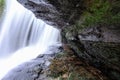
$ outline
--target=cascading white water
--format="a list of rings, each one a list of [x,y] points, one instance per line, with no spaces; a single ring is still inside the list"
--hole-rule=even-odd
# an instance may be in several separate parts
[[[31,59],[32,59],[36,58],[39,54],[43,54],[46,50],[49,50],[49,47],[52,45],[56,45],[61,42],[59,40],[60,34],[59,30],[49,25],[48,25],[41,20],[35,18],[34,14],[30,11],[26,9],[20,4],[15,0],[7,0],[6,3],[7,3],[6,12],[5,17],[4,15],[4,20],[1,27],[0,34],[0,80],[1,80],[6,73],[10,70],[17,66],[18,65]]]

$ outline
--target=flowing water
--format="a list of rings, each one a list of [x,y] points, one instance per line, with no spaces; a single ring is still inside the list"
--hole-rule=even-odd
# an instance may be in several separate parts
[[[40,19],[36,19],[33,13],[30,11],[26,9],[20,4],[15,0],[7,0],[6,3],[7,4],[6,7],[5,12],[4,19],[0,28],[1,29],[0,32],[0,80],[1,80],[3,76],[5,76],[6,73],[18,65],[22,63],[30,60],[35,58],[39,55],[44,53],[45,51],[49,50],[49,47],[53,45],[56,45],[61,42],[59,40],[60,34],[59,30],[49,25],[48,25],[41,20]]]

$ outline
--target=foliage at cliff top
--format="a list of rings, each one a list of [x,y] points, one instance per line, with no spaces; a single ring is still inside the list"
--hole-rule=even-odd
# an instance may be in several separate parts
[[[120,24],[120,0],[85,0],[85,3],[84,4],[86,8],[87,9],[83,10],[83,14],[81,16],[80,20],[76,22],[75,28],[76,27],[77,29],[81,28],[79,29],[91,26],[100,25],[115,26],[119,26]]]
[[[4,2],[6,2],[4,0],[0,0],[0,16],[2,14],[4,6]]]

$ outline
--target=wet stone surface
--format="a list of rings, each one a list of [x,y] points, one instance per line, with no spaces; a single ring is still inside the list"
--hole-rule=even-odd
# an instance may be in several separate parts
[[[44,0],[18,0],[18,2],[19,2],[26,8],[32,11],[38,19],[42,19],[43,20],[47,23],[51,25],[56,26],[59,28],[64,26],[65,24],[64,20],[61,18],[61,14],[57,11],[55,7],[50,4],[48,4],[50,3]]]
[[[53,55],[47,54],[43,55],[39,56],[40,57],[35,59],[20,65],[14,69],[9,72],[2,80],[48,80],[48,78],[45,74],[45,72],[47,69],[50,63],[49,60],[50,59],[54,58],[53,57]]]
[[[28,62],[26,62],[18,66],[9,72],[2,80],[49,80],[49,78],[46,74],[46,70],[47,71],[50,64],[50,59],[53,59],[57,53],[61,51],[60,47],[57,47],[51,46],[49,50],[50,51],[45,52],[45,54],[40,55],[35,59],[31,60]]]

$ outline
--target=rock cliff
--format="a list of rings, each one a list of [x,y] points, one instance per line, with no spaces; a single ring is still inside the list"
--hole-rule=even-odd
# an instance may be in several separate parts
[[[45,0],[46,3],[42,2],[42,0],[17,0],[21,3],[27,8],[31,10],[31,11],[35,13],[36,17],[40,18],[48,22],[53,25],[58,26],[61,30],[61,32],[63,44],[68,44],[71,48],[71,49],[74,53],[76,55],[83,61],[87,61],[86,62],[102,71],[102,73],[106,75],[111,80],[119,80],[120,78],[120,35],[119,37],[120,31],[120,26],[119,28],[120,22],[120,1],[118,0],[90,0],[92,1],[86,0]]]

